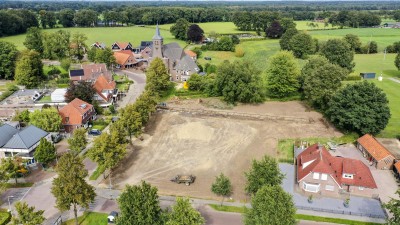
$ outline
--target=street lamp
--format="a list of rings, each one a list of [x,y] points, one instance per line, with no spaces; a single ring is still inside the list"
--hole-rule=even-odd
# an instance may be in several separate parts
[[[11,212],[11,209],[10,198],[13,198],[15,196],[8,196],[7,199],[8,197],[8,201],[9,207],[8,212]]]

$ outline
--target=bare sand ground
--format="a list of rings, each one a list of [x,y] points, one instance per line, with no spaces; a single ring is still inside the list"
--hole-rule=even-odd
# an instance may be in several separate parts
[[[210,190],[216,176],[222,172],[230,178],[233,185],[233,193],[232,198],[237,201],[249,201],[244,191],[245,181],[244,172],[250,168],[252,159],[258,159],[265,155],[276,156],[277,139],[286,138],[319,137],[329,137],[341,135],[332,128],[328,128],[320,121],[321,115],[315,112],[307,112],[306,108],[298,102],[270,102],[256,106],[241,105],[231,109],[240,112],[265,113],[281,116],[296,116],[308,118],[313,118],[314,123],[273,120],[262,121],[246,120],[206,116],[197,116],[183,112],[157,112],[148,127],[143,141],[138,140],[134,142],[133,149],[129,150],[128,156],[120,165],[114,173],[114,180],[118,188],[122,188],[127,184],[137,184],[144,180],[158,187],[159,194],[170,195],[191,196],[201,198],[217,198]],[[178,174],[191,174],[196,176],[196,182],[189,186],[174,183],[169,180]],[[202,107],[200,103],[196,105],[195,101],[188,101],[183,104],[190,108]]]

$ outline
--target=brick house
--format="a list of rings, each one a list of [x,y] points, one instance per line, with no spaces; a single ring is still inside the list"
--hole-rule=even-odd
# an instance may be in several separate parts
[[[90,104],[77,98],[75,98],[75,99],[60,109],[59,108],[59,113],[62,118],[62,123],[66,132],[68,133],[72,133],[75,129],[82,127],[87,128],[89,124],[89,122],[95,119],[96,117],[96,113],[94,109],[93,105]]]
[[[359,160],[332,156],[322,145],[314,144],[306,149],[297,156],[297,177],[297,181],[299,188],[308,193],[318,193],[323,195],[338,196],[342,193],[349,193],[358,195],[371,197],[376,192],[377,186],[373,177],[368,167],[364,163]]]
[[[81,65],[81,68],[79,69],[70,70],[69,73],[71,82],[72,81],[78,81],[95,82],[98,77],[102,75],[105,76],[107,80],[111,81],[112,79],[112,75],[111,73],[107,68],[106,64],[102,63],[100,64],[87,64]]]
[[[114,52],[114,56],[116,60],[116,68],[123,69],[132,68],[138,66],[139,62],[136,59],[132,51],[128,50],[124,50],[122,51],[116,51]]]
[[[118,51],[129,50],[132,52],[133,51],[132,44],[129,42],[116,42],[111,45],[111,49],[114,51]]]
[[[370,165],[374,165],[377,169],[383,169],[388,170],[392,169],[394,164],[395,158],[391,152],[387,149],[377,140],[371,135],[370,134],[366,134],[358,139],[357,140],[357,149],[359,149],[363,155],[370,163]]]
[[[93,86],[96,91],[96,93],[94,96],[94,100],[98,101],[100,106],[102,107],[106,107],[112,104],[116,101],[117,101],[118,95],[118,89],[116,89],[116,82],[114,81],[108,81],[105,76],[101,75],[96,80]]]

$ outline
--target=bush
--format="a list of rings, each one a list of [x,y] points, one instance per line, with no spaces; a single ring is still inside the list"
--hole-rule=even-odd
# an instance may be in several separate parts
[[[0,225],[4,225],[8,224],[11,220],[11,214],[8,212],[2,209],[0,212]]]
[[[51,64],[50,69],[47,74],[49,76],[57,74],[60,74],[61,72],[58,68],[52,65]]]
[[[236,47],[235,52],[235,56],[240,58],[244,56],[245,53],[243,48],[239,46],[240,47]]]
[[[61,64],[60,65],[64,70],[68,71],[70,67],[71,63],[71,60],[69,59],[64,59],[60,62]]]
[[[7,90],[3,92],[0,96],[0,101],[2,101],[11,95],[16,91],[20,89],[16,86],[12,84],[10,85],[8,85]]]
[[[197,54],[197,58],[201,58],[200,57],[202,53],[201,47],[196,47],[191,50]]]
[[[361,76],[357,75],[348,75],[350,76],[346,76],[345,79],[347,81],[358,81],[362,79]]]
[[[110,113],[113,114],[116,112],[115,109],[114,105],[110,105],[108,109],[109,109]]]

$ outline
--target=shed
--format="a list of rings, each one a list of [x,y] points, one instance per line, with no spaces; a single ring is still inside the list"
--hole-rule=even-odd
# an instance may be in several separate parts
[[[364,72],[366,73],[360,73],[360,76],[364,79],[375,79],[376,75],[376,73],[368,72]]]
[[[65,95],[67,91],[67,89],[55,89],[57,90],[53,90],[55,91],[51,93],[51,102],[65,102]]]

